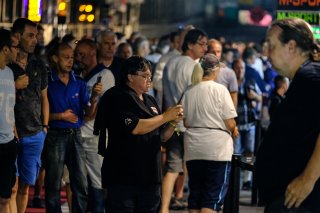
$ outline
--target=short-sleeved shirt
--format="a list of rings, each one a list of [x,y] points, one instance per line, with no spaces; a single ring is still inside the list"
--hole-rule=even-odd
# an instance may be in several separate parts
[[[92,90],[97,81],[97,77],[101,77],[102,89],[102,94],[109,89],[115,85],[115,79],[111,71],[105,68],[102,64],[98,64],[89,74],[94,73],[89,77],[91,78],[85,78],[86,83],[87,91],[90,97]],[[89,121],[84,122],[81,128],[81,131],[82,137],[95,137],[93,134],[94,119]]]
[[[220,71],[218,77],[216,81],[217,82],[223,85],[228,89],[230,93],[234,92],[238,92],[238,85],[236,76],[234,71],[231,69],[227,67],[220,67]]]
[[[106,91],[99,103],[98,116],[100,120],[100,124],[108,129],[108,146],[104,154],[104,160],[102,168],[102,181],[103,187],[114,184],[145,185],[161,184],[160,149],[161,144],[160,141],[159,128],[148,133],[141,135],[134,135],[131,133],[137,125],[140,119],[146,119],[151,118],[160,114],[160,110],[154,98],[147,94],[143,94],[144,101],[140,100],[136,93],[128,87],[122,87],[116,86]]]
[[[168,61],[164,69],[163,74],[163,102],[164,110],[168,108],[177,104],[185,91],[191,84],[191,78],[195,65],[198,63],[189,56],[184,55],[180,55],[175,57]],[[185,129],[182,122],[179,122],[177,126],[184,133]]]
[[[72,123],[62,120],[53,120],[49,122],[50,128],[80,128],[83,122],[84,115],[84,111],[85,107],[89,105],[89,95],[87,91],[86,85],[84,81],[78,77],[75,76],[73,72],[69,72],[69,81],[66,86],[59,78],[56,71],[52,71],[50,77],[48,88],[48,97],[50,108],[50,113],[60,113],[65,111],[70,108],[78,117],[78,123]]]
[[[245,77],[246,81],[252,81],[256,82],[256,83],[258,86],[261,92],[266,93],[266,87],[265,83],[257,71],[253,68],[247,65],[245,67]]]
[[[41,94],[42,90],[46,89],[48,85],[48,78],[47,69],[45,65],[42,60],[38,58],[34,55],[30,55],[28,59],[28,64],[25,70],[20,67],[16,64],[7,65],[12,69],[14,74],[14,78],[17,79],[21,75],[26,74],[29,78],[29,84],[26,89],[21,89],[17,90],[16,95],[15,116],[17,132],[20,137],[35,135],[42,130],[42,121],[41,117],[42,113],[42,109]]]
[[[179,100],[181,96],[185,91],[191,84],[191,78],[193,71],[194,67],[197,62],[190,57],[185,55],[181,55],[173,58],[169,60],[164,69],[163,74],[163,89],[164,103],[165,109],[172,106],[176,105]]]
[[[6,65],[4,69],[0,69],[0,144],[4,144],[9,142],[14,139],[13,129],[15,120],[14,117],[15,94],[15,85],[12,70],[8,67]]]
[[[314,150],[317,138],[320,132],[320,100],[319,96],[320,92],[320,63],[310,62],[298,70],[294,77],[286,94],[286,98],[282,102],[274,113],[273,118],[263,141],[258,151],[256,162],[258,184],[261,201],[267,203],[278,197],[283,196],[288,185],[291,181],[302,173],[308,162]],[[311,193],[301,205],[315,212],[320,212],[320,180],[318,180],[315,185]]]
[[[237,120],[237,125],[239,130],[249,130],[256,120],[258,116],[258,112],[256,110],[252,105],[252,100],[248,98],[248,93],[247,95],[248,88],[253,89],[256,87],[256,83],[253,81],[246,81],[245,79],[239,84],[238,97],[238,101],[237,110],[238,116],[236,120]]]
[[[203,160],[226,161],[230,161],[233,153],[233,141],[223,121],[237,116],[236,111],[229,92],[224,86],[213,81],[204,81],[190,88],[186,91],[182,102],[184,110],[186,129],[184,136],[185,160]]]
[[[153,86],[158,92],[162,92],[163,90],[162,77],[163,79],[163,71],[165,66],[170,59],[182,54],[176,49],[174,49],[162,56],[156,66],[155,72],[153,76]]]

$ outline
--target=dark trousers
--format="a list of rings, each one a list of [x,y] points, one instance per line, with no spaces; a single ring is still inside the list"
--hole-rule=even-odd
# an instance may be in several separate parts
[[[107,213],[157,213],[160,202],[160,184],[147,186],[123,185],[118,185],[113,185],[107,186],[107,198],[106,207]]]
[[[275,199],[271,202],[267,204],[265,208],[264,213],[316,213],[311,211],[310,211],[306,209],[305,208],[300,206],[299,208],[291,208],[289,209],[284,206],[284,202],[285,200],[284,196],[282,196]]]

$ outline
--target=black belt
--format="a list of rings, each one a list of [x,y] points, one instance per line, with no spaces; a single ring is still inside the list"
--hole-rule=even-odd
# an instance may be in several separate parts
[[[48,130],[53,131],[51,130],[58,132],[68,134],[77,134],[75,133],[81,130],[77,128],[56,128],[52,127]]]
[[[219,130],[225,132],[230,135],[232,134],[227,130],[219,128],[203,127],[187,127],[190,128],[203,128],[208,129]]]

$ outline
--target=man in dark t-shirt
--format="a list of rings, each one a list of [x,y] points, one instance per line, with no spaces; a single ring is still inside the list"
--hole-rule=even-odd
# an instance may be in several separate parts
[[[313,61],[312,53],[319,53],[320,51],[314,42],[312,33],[307,23],[301,19],[294,18],[290,19],[279,20],[273,23],[267,33],[267,39],[269,47],[269,54],[270,60],[274,68],[282,75],[289,77],[292,81],[284,99],[274,115],[264,140],[259,149],[256,161],[256,168],[259,193],[261,202],[267,205],[264,213],[300,212],[298,213],[316,213],[320,212],[320,183],[319,179],[320,173],[320,110],[320,100],[319,96],[320,90],[320,63]]]
[[[41,165],[41,160],[40,158],[48,126],[49,114],[49,105],[47,95],[47,84],[48,86],[47,70],[43,62],[33,54],[34,52],[37,41],[37,24],[25,18],[19,18],[13,23],[12,32],[13,36],[19,40],[19,51],[15,63],[11,68],[13,70],[16,83],[16,103],[14,111],[15,113],[16,127],[19,139],[19,151],[17,159],[19,178],[17,198],[17,206],[18,212],[25,212],[28,201],[28,191],[30,185],[34,185]],[[21,82],[24,82],[22,87],[18,86]]]

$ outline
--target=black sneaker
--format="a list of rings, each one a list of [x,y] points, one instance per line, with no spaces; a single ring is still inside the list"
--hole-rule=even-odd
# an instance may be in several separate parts
[[[243,183],[242,190],[251,190],[251,182],[249,181],[247,181]]]
[[[32,207],[35,208],[45,208],[45,205],[44,205],[39,197],[34,197],[32,201]]]

